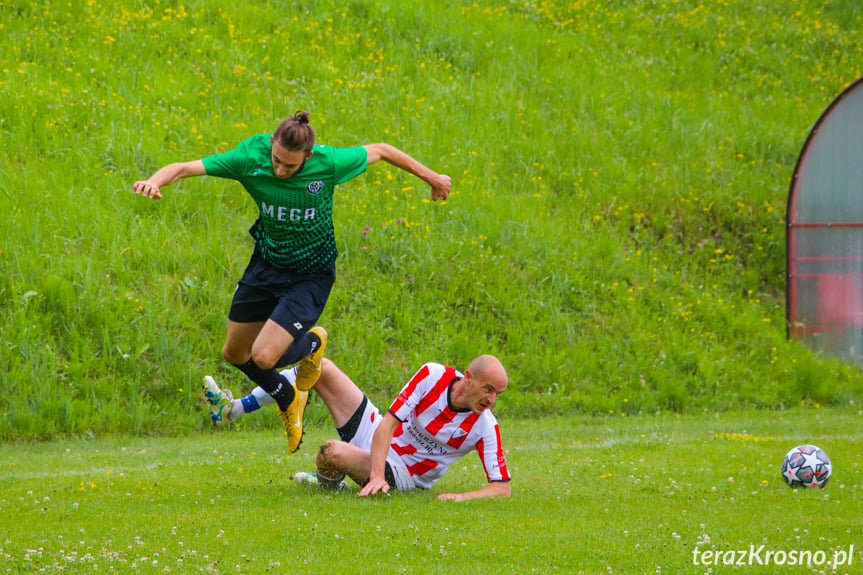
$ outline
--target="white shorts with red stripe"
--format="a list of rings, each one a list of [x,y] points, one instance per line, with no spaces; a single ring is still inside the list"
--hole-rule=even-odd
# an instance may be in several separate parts
[[[348,443],[371,452],[372,440],[375,432],[383,419],[378,408],[368,399],[361,421],[354,436]],[[411,475],[401,458],[391,447],[387,457],[387,462],[393,473],[397,490],[410,490],[416,487]]]

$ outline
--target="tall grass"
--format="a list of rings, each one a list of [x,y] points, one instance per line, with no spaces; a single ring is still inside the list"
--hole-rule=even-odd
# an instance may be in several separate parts
[[[808,131],[835,94],[861,74],[860,9],[852,2],[581,2],[352,2],[224,4],[205,2],[7,3],[0,5],[0,30],[8,39],[0,48],[0,342],[0,438],[122,432],[179,434],[203,425],[193,403],[201,375],[213,372],[237,390],[249,385],[218,357],[233,286],[248,258],[254,207],[236,183],[204,178],[180,182],[158,203],[131,195],[131,183],[169,162],[202,158],[267,130],[296,109],[310,109],[321,143],[344,146],[387,141],[455,179],[453,195],[444,205],[429,203],[423,183],[384,165],[341,187],[335,203],[340,277],[322,321],[332,334],[331,356],[371,390],[392,393],[415,366],[430,359],[461,366],[481,351],[500,355],[513,381],[502,409],[528,415],[571,412],[624,414],[848,403],[861,395],[859,371],[784,339],[784,205],[791,170]]]

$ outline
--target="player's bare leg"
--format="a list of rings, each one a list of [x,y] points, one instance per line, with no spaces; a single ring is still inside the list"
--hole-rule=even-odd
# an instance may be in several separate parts
[[[362,403],[364,395],[357,385],[329,359],[323,358],[321,375],[314,389],[324,402],[327,407],[336,428],[340,428],[346,424]]]
[[[322,486],[332,483],[336,485],[342,481],[346,475],[360,485],[366,484],[370,476],[371,461],[369,452],[346,442],[335,440],[327,440],[320,448],[316,458],[317,466],[317,475],[319,482]]]
[[[253,342],[250,349],[250,356],[261,369],[271,369],[277,366],[279,361],[294,341],[294,337],[284,328],[273,320],[267,320],[263,325]]]
[[[229,320],[225,342],[222,351],[222,355],[225,360],[234,365],[240,365],[248,361],[252,356],[252,347],[266,322],[256,322],[240,323]]]

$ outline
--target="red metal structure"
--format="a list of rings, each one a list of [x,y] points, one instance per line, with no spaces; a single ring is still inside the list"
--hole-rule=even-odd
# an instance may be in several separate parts
[[[845,89],[826,109],[810,133],[797,161],[789,192],[786,216],[787,280],[786,304],[789,336],[806,342],[816,349],[841,356],[863,366],[863,77]]]

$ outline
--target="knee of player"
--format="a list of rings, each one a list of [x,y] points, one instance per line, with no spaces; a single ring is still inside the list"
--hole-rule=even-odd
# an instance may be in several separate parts
[[[221,351],[223,358],[230,363],[235,364],[244,363],[235,357],[227,343],[223,347]]]
[[[321,446],[317,455],[317,460],[318,464],[325,464],[332,465],[337,463],[339,458],[339,446],[341,442],[336,440],[326,440]]]
[[[321,381],[327,381],[331,380],[333,376],[338,370],[334,363],[329,359],[323,356],[321,363]]]
[[[281,356],[267,351],[257,350],[253,350],[252,354],[252,358],[258,367],[266,370],[274,368],[278,360]]]
[[[317,455],[318,459],[322,458],[326,459],[331,451],[336,440],[326,440],[320,447]]]
[[[233,345],[228,341],[226,341],[221,351],[223,358],[228,362],[234,365],[239,365],[247,362],[251,357],[250,350]]]

